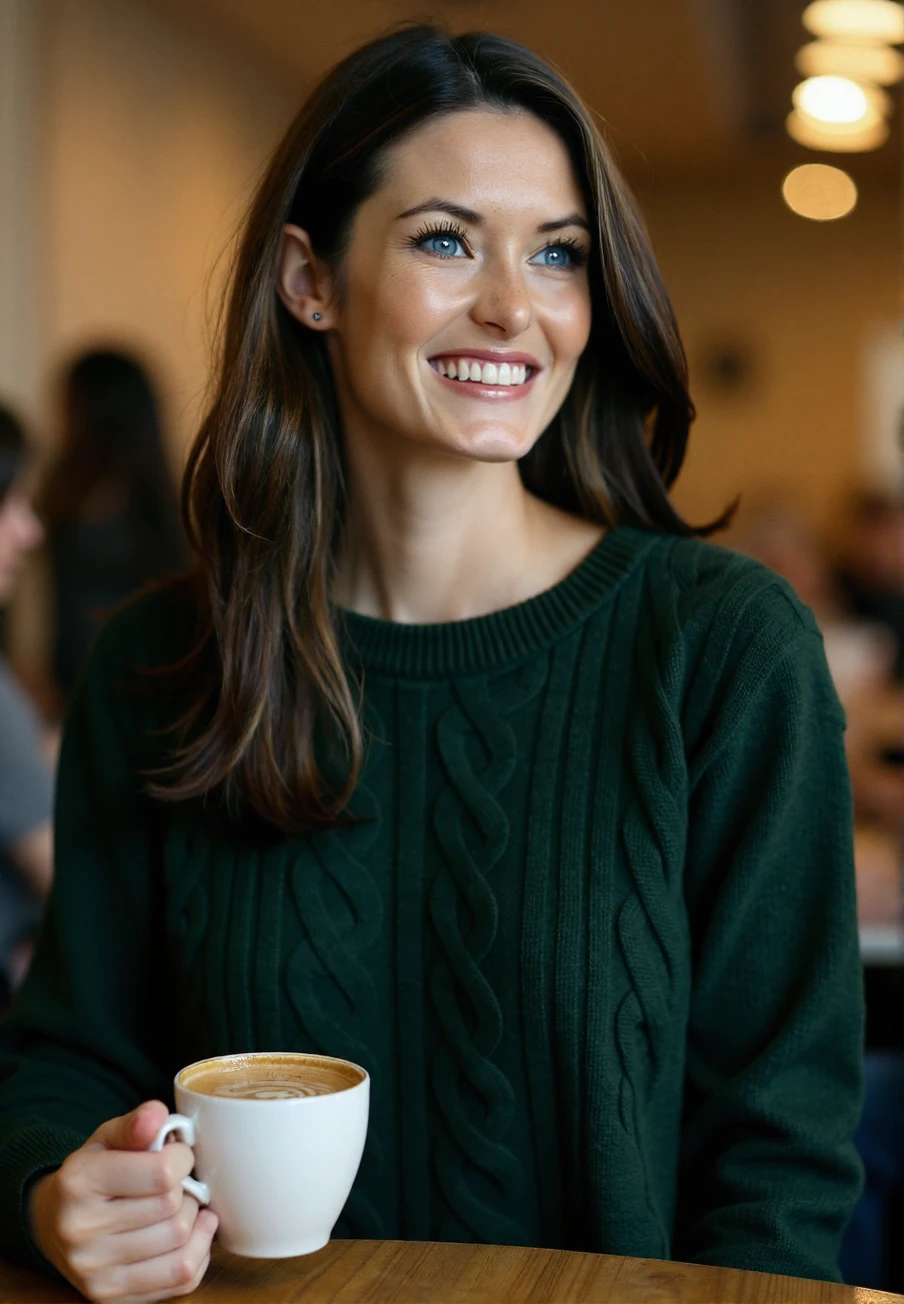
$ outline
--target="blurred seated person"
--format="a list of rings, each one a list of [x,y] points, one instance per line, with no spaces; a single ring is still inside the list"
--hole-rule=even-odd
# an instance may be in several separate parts
[[[843,516],[843,528],[836,555],[835,584],[845,607],[852,617],[887,627],[895,642],[895,676],[900,682],[904,677],[904,508],[898,499],[880,492],[862,491],[852,497]]]
[[[732,538],[731,544],[779,572],[814,611],[823,633],[829,667],[847,717],[845,744],[851,775],[855,812],[855,860],[860,929],[887,931],[902,922],[902,829],[904,825],[904,769],[901,760],[904,737],[904,691],[895,680],[898,647],[878,604],[849,605],[816,538],[799,513],[777,501],[747,511]],[[843,1245],[839,1264],[847,1283],[898,1292],[904,1289],[904,1261],[895,1262],[889,1230],[904,1192],[904,966],[877,962],[864,952],[867,1014],[864,1109],[855,1140],[867,1174],[864,1192],[854,1211]],[[861,575],[873,574],[879,593],[878,576],[885,575],[890,593],[894,571],[889,522],[863,528],[863,535],[886,533],[883,543],[860,548]],[[871,551],[875,560],[871,568],[864,562]]]
[[[48,472],[40,502],[48,537],[54,622],[53,669],[59,692],[67,699],[97,629],[110,611],[149,580],[178,569],[186,558],[176,495],[165,458],[158,401],[148,375],[140,363],[125,353],[109,349],[83,353],[67,368],[62,385],[62,444]]]
[[[24,977],[52,877],[52,776],[42,753],[42,738],[37,716],[4,659],[0,658],[0,1010]],[[11,596],[24,555],[42,541],[42,529],[34,513],[24,483],[25,443],[21,424],[5,409],[0,407],[0,606],[7,602]]]
[[[895,679],[896,646],[892,634],[881,621],[856,618],[844,605],[826,556],[811,528],[799,513],[776,497],[766,504],[753,504],[743,512],[730,540],[732,547],[757,559],[785,578],[799,596],[813,611],[823,635],[830,671],[847,716],[846,745],[859,827],[871,825],[870,847],[875,845],[877,833],[891,838],[896,849],[899,845],[901,824],[904,819],[904,772],[898,760],[904,738],[904,697]],[[871,889],[865,890],[871,900],[875,897]]]

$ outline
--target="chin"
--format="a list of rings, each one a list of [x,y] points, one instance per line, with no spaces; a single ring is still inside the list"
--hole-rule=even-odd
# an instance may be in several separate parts
[[[453,439],[442,441],[444,445],[462,457],[481,462],[496,463],[519,460],[527,454],[535,443],[538,436],[534,433],[522,432],[491,426],[492,427],[457,433]]]

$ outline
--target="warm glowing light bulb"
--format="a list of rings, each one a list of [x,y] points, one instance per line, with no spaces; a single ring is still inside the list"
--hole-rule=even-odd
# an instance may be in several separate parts
[[[806,164],[795,168],[786,176],[782,185],[782,193],[788,207],[797,214],[812,220],[825,221],[836,220],[849,214],[855,207],[857,200],[857,188],[852,178],[841,169],[822,164]]]
[[[794,104],[800,111],[821,122],[843,124],[851,124],[861,121],[868,115],[869,103],[865,91],[859,84],[848,78],[836,76],[817,76],[806,79],[796,87],[793,96]]]
[[[795,60],[798,71],[805,77],[832,75],[870,83],[880,86],[890,86],[904,79],[904,55],[884,44],[866,44],[840,41],[816,40],[804,45],[798,52]]]
[[[814,0],[801,15],[804,26],[815,36],[835,39],[894,44],[904,43],[904,7],[895,0]]]
[[[795,109],[786,118],[786,131],[796,142],[810,149],[831,152],[865,152],[879,148],[889,140],[890,130],[887,121],[880,117],[866,124],[843,125],[822,123]]]

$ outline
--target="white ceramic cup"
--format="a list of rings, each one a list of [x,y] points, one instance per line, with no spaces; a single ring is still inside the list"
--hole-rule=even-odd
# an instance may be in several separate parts
[[[183,1179],[183,1189],[218,1214],[218,1241],[230,1252],[249,1257],[278,1258],[310,1254],[326,1245],[351,1190],[363,1154],[369,1111],[369,1076],[358,1065],[324,1056],[276,1052],[215,1057],[184,1067],[174,1080],[177,1113],[169,1116],[149,1148],[160,1151],[171,1132],[195,1149],[195,1176]],[[319,1068],[348,1085],[319,1094],[289,1096],[278,1083],[276,1091],[265,1086],[255,1098],[230,1094],[230,1085],[277,1064],[287,1081]],[[212,1094],[192,1089],[191,1083],[212,1072],[223,1075],[224,1094]]]

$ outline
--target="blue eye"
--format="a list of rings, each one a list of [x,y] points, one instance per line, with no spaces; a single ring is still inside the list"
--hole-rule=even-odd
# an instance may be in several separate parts
[[[428,252],[437,256],[450,258],[466,256],[462,245],[462,241],[458,236],[447,233],[435,233],[424,236],[418,240],[418,246]]]
[[[554,268],[564,268],[583,265],[583,251],[569,246],[563,243],[549,245],[529,260],[532,264]]]

